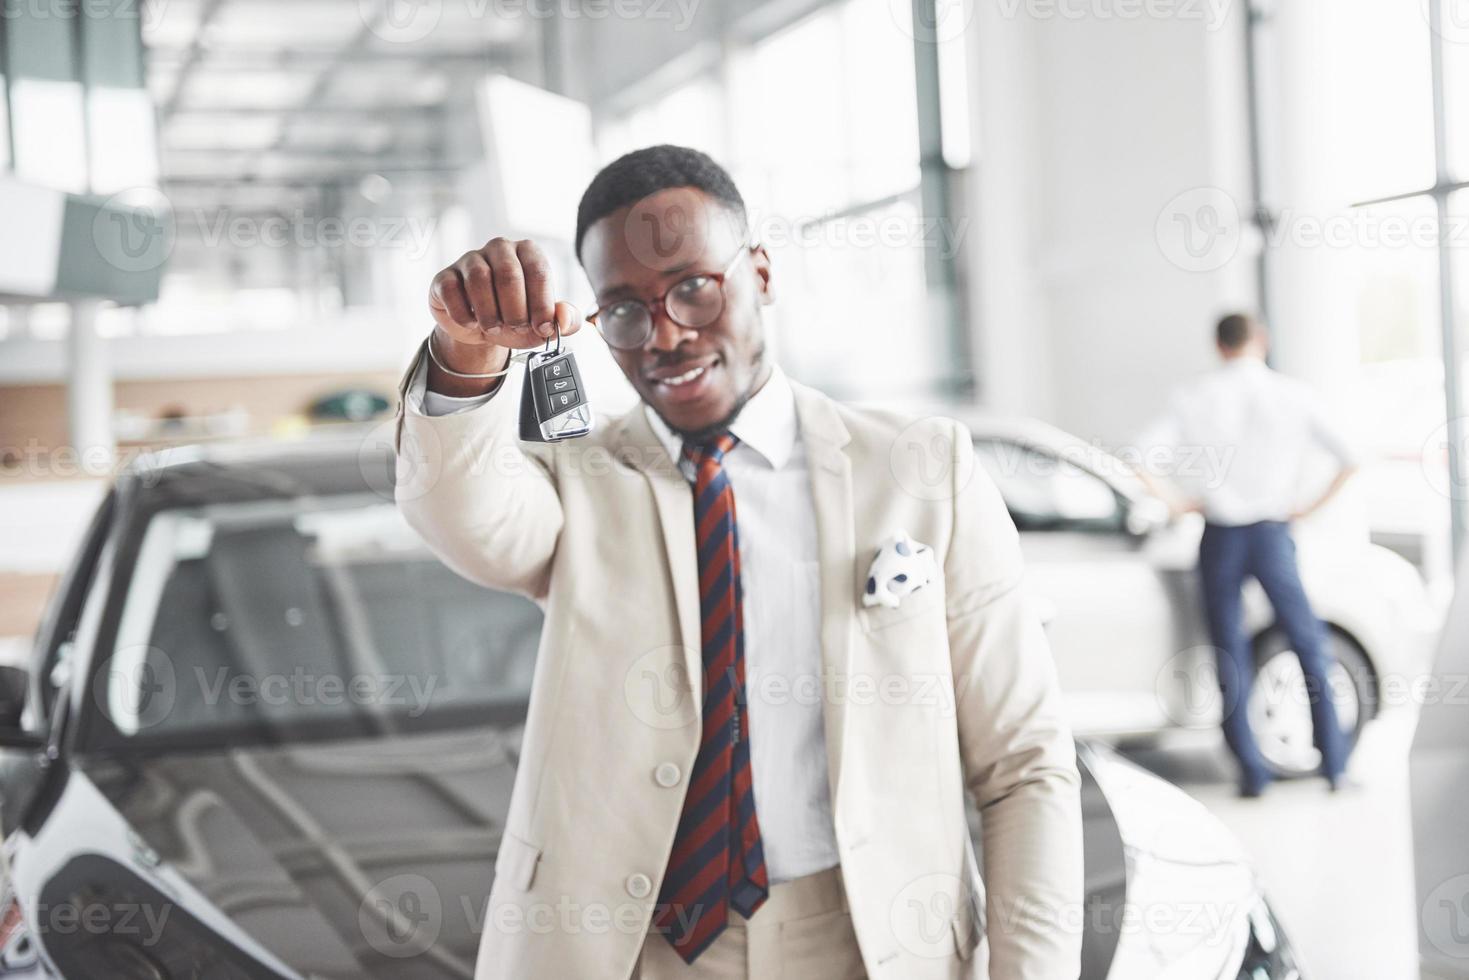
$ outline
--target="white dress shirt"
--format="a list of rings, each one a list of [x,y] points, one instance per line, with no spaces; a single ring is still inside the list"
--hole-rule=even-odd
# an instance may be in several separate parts
[[[1172,394],[1167,410],[1137,439],[1148,471],[1169,477],[1202,501],[1206,519],[1220,525],[1244,525],[1267,520],[1285,521],[1299,506],[1299,484],[1304,462],[1311,447],[1322,447],[1344,465],[1356,465],[1355,453],[1328,420],[1320,402],[1304,383],[1277,373],[1256,357],[1236,356]]]
[[[839,862],[830,797],[820,678],[820,595],[814,508],[807,461],[790,384],[777,366],[766,384],[751,397],[730,430],[739,442],[722,461],[735,496],[742,573],[746,676],[754,792],[768,874],[776,883],[835,867]],[[474,409],[494,395],[455,399],[426,390],[425,368],[421,364],[407,391],[406,410],[433,416]],[[681,458],[682,440],[645,404],[649,423],[674,462]]]

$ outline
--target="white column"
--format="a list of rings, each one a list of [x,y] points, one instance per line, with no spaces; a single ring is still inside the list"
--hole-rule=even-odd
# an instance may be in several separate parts
[[[91,475],[102,475],[109,471],[115,459],[115,445],[112,430],[113,393],[111,371],[104,342],[96,333],[96,320],[100,302],[93,300],[72,302],[68,346],[67,402],[70,439],[79,459],[83,471]]]
[[[1269,47],[1262,57],[1262,138],[1265,142],[1265,196],[1282,222],[1269,247],[1274,322],[1270,325],[1274,365],[1282,372],[1305,380],[1325,399],[1339,426],[1351,437],[1354,427],[1351,411],[1359,360],[1352,248],[1322,243],[1314,234],[1315,229],[1350,217],[1350,190],[1342,185],[1334,156],[1344,127],[1356,124],[1333,90],[1342,67],[1343,53],[1333,31],[1331,0],[1303,0],[1275,5],[1268,25]],[[1304,533],[1338,540],[1365,540],[1368,534],[1366,504],[1359,486],[1350,486],[1339,501],[1302,529]]]

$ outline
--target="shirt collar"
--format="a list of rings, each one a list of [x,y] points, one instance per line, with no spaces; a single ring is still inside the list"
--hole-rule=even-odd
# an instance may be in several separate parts
[[[775,469],[783,468],[791,457],[799,433],[794,394],[789,381],[779,366],[772,366],[772,372],[766,382],[748,401],[729,430],[740,442],[758,453]],[[683,443],[682,437],[671,430],[660,416],[649,405],[643,404],[643,410],[654,432],[676,465],[681,459]]]

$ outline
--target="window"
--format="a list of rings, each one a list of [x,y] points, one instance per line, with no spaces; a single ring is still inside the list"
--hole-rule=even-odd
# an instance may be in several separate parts
[[[952,373],[969,371],[952,363],[948,333],[956,326],[948,296],[931,296],[926,263],[930,249],[956,249],[948,223],[926,218],[920,197],[919,128],[913,40],[905,31],[894,29],[894,9],[886,0],[839,0],[767,36],[726,48],[720,71],[702,75],[632,111],[597,121],[597,147],[603,162],[636,147],[671,141],[705,150],[730,169],[749,207],[753,235],[772,255],[778,301],[765,312],[772,349],[793,374],[838,396],[872,398],[934,395]],[[963,138],[945,146],[957,160],[968,159]]]
[[[128,741],[189,739],[191,743],[221,744],[294,737],[369,735],[401,729],[455,727],[498,707],[522,710],[530,688],[542,614],[529,600],[480,588],[459,577],[432,556],[391,505],[375,497],[339,496],[259,501],[164,510],[152,517],[130,562],[121,614],[112,639],[102,641],[110,656],[97,680],[98,703],[114,733]]]
[[[671,142],[699,149],[722,161],[725,155],[724,122],[726,111],[722,92],[714,79],[699,77],[674,89],[656,101],[638,108],[617,119],[605,121],[598,126],[596,134],[597,153],[602,161],[608,162],[633,149],[662,142]]]
[[[1432,85],[1427,46],[1428,26],[1419,3],[1382,3],[1378,0],[1334,0],[1323,20],[1318,56],[1324,64],[1316,71],[1332,80],[1327,119],[1322,120],[1322,132],[1334,134],[1333,173],[1322,177],[1339,183],[1352,200],[1365,200],[1421,189],[1434,183],[1434,141],[1432,111]]]
[[[1314,7],[1299,19],[1275,16],[1256,0],[1255,45],[1264,51],[1280,40],[1294,45],[1278,59],[1298,66],[1284,79],[1309,93],[1310,118],[1297,106],[1295,125],[1307,125],[1321,184],[1317,206],[1342,210],[1305,216],[1277,212],[1278,234],[1296,260],[1280,283],[1283,290],[1309,289],[1310,313],[1327,318],[1349,346],[1355,340],[1356,370],[1347,401],[1373,460],[1363,475],[1370,526],[1386,540],[1405,541],[1431,577],[1449,573],[1444,544],[1461,545],[1469,522],[1463,369],[1467,330],[1464,291],[1469,284],[1461,251],[1469,239],[1469,212],[1461,189],[1469,185],[1469,25],[1455,0],[1386,4],[1370,0],[1344,0]],[[1267,117],[1282,98],[1281,86],[1266,86],[1253,82]],[[1306,84],[1307,78],[1332,80],[1330,86]],[[1446,331],[1446,314],[1457,323]]]
[[[0,71],[0,174],[10,170],[12,165],[11,156],[11,140],[9,116],[9,104],[8,85],[6,76]]]
[[[827,8],[741,52],[730,64],[733,150],[729,163],[754,212],[755,233],[773,255],[779,301],[767,311],[774,346],[781,358],[800,378],[838,395],[870,398],[931,394],[938,385],[947,321],[931,312],[925,279],[924,247],[940,236],[926,236],[918,192],[920,178],[915,70],[911,38],[894,28],[884,0],[850,0]]]
[[[1070,531],[1110,533],[1122,532],[1125,525],[1124,507],[1119,497],[1102,479],[1070,462],[1052,454],[1004,440],[978,439],[975,444],[977,462],[994,480],[1018,529],[1022,531]]]

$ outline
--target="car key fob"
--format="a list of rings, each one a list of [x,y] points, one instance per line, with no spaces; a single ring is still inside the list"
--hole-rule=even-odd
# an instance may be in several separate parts
[[[526,370],[520,406],[520,439],[530,442],[551,442],[584,436],[593,429],[594,417],[572,352],[560,346],[559,338],[556,350],[534,352],[526,359]]]

